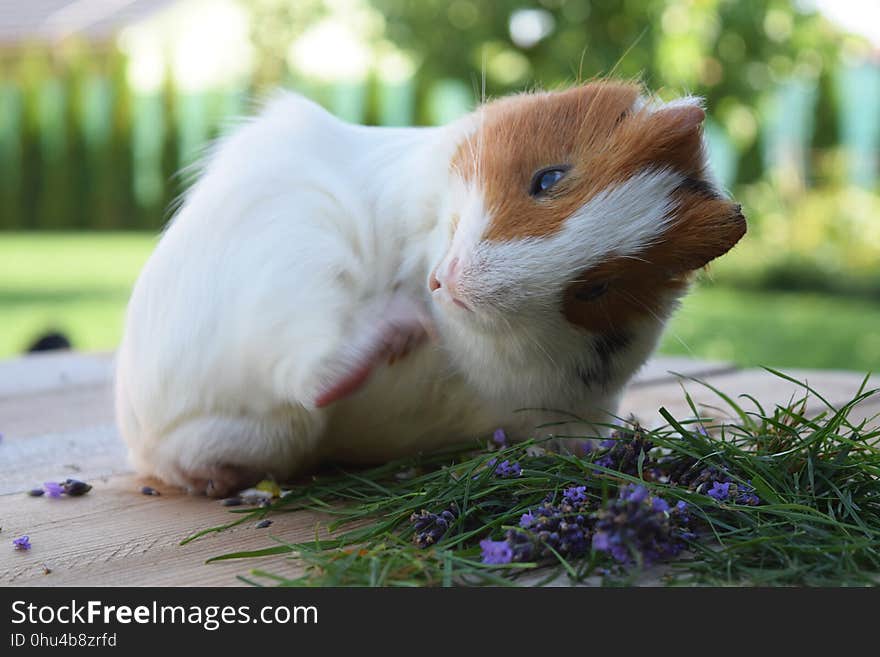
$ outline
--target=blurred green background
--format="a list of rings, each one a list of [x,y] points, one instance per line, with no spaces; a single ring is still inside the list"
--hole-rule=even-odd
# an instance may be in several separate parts
[[[735,251],[716,263],[683,304],[662,346],[663,352],[732,360],[740,364],[877,370],[880,356],[880,3],[866,0],[451,0],[127,0],[123,2],[35,0],[0,7],[0,358],[17,354],[49,328],[64,331],[78,349],[112,349],[119,337],[124,306],[132,284],[187,181],[186,168],[265,93],[278,85],[304,92],[347,120],[384,126],[443,123],[473,108],[484,84],[488,97],[536,87],[552,88],[604,74],[638,78],[664,98],[693,92],[707,98],[710,156],[722,182],[743,203],[751,230]]]

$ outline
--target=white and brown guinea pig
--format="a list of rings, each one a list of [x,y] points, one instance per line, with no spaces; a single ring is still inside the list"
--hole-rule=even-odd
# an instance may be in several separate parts
[[[462,120],[439,128],[378,128],[349,125],[297,95],[279,95],[261,114],[220,142],[143,270],[132,294],[118,360],[116,399],[119,426],[138,470],[195,492],[222,495],[269,475],[283,481],[322,461],[375,462],[485,434],[503,426],[513,438],[533,435],[537,425],[577,416],[585,421],[574,433],[591,434],[615,412],[622,388],[648,357],[693,272],[730,249],[747,230],[740,208],[725,197],[708,172],[701,130],[704,113],[697,98],[664,103],[645,97],[637,85],[601,80],[562,91],[524,94],[489,102]]]

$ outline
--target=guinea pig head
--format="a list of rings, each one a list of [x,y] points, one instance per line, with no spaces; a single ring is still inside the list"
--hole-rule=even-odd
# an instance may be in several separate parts
[[[443,313],[466,322],[497,324],[499,314],[510,325],[555,317],[594,334],[617,331],[639,321],[660,321],[669,314],[694,272],[732,248],[747,230],[740,206],[727,199],[710,178],[702,134],[703,111],[697,99],[687,98],[664,104],[644,98],[636,84],[600,81],[563,91],[519,95],[492,102],[479,109],[473,131],[461,143],[452,161],[449,246],[431,273],[427,284]]]

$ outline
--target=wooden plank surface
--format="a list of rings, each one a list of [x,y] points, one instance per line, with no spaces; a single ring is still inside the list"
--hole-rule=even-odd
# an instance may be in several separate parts
[[[130,473],[124,449],[114,427],[111,388],[112,356],[108,354],[52,353],[0,362],[0,497],[0,585],[25,586],[68,585],[138,586],[143,585],[242,585],[236,577],[255,567],[292,576],[298,572],[296,562],[285,557],[204,564],[205,559],[225,552],[269,547],[272,534],[290,542],[311,539],[323,519],[311,513],[277,514],[270,529],[258,529],[247,523],[220,534],[210,535],[182,547],[179,542],[194,531],[230,521],[234,516],[216,501],[186,496],[155,482],[143,481]],[[670,371],[705,380],[731,394],[749,392],[769,409],[804,391],[761,370],[738,371],[728,364],[677,358],[656,358],[644,367],[623,398],[621,415],[635,414],[647,426],[664,423],[657,411],[662,405],[679,418],[693,415],[684,400],[682,385],[693,397],[704,416],[723,418],[726,414],[714,409],[720,402],[713,392],[691,381],[680,381]],[[861,383],[861,376],[851,372],[789,372],[811,382],[833,405],[848,401]],[[28,498],[23,492],[46,481],[70,476],[89,481],[95,488],[83,498]],[[29,534],[34,548],[24,553],[11,550],[10,540],[21,534]],[[866,417],[880,412],[880,398],[866,404],[855,413]],[[143,496],[139,491],[148,482],[163,493],[160,497]],[[815,411],[823,404],[812,398],[810,408]]]
[[[103,480],[90,480],[94,488],[87,495],[76,498],[32,498],[20,494],[0,496],[3,544],[0,550],[0,586],[148,586],[234,585],[242,583],[235,578],[256,566],[281,575],[294,576],[298,573],[294,561],[282,556],[256,560],[229,561],[206,565],[206,559],[234,550],[260,549],[272,544],[272,534],[294,542],[314,538],[318,517],[308,512],[276,514],[270,527],[258,529],[251,523],[245,523],[220,534],[209,535],[181,547],[180,541],[197,530],[226,523],[236,517],[216,501],[188,496],[152,482],[162,496],[145,496],[139,492],[144,481],[132,475],[122,475]],[[12,551],[9,541],[23,533],[30,537],[32,548],[25,552]]]

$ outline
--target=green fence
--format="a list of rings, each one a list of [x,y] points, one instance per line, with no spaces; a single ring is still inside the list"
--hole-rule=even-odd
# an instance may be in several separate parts
[[[195,94],[182,93],[169,81],[157,92],[145,95],[133,92],[126,83],[124,57],[113,48],[94,48],[60,55],[37,49],[0,53],[0,230],[68,229],[158,229],[167,219],[167,208],[182,191],[184,182],[178,172],[197,158],[205,144],[222,132],[230,117],[250,111],[250,88],[233,88]],[[880,94],[880,71],[876,67],[845,71],[835,85],[783,85],[777,95],[780,120],[769,122],[761,138],[764,157],[759,166],[774,167],[774,158],[794,159],[809,180],[814,107],[832,108],[852,156],[851,179],[867,187],[876,184]],[[415,79],[391,84],[375,76],[359,84],[323,86],[289,78],[285,84],[311,96],[345,119],[371,124],[400,125],[443,122],[467,110],[474,100],[470,84],[460,81]],[[721,127],[712,123],[708,131],[714,156],[725,183],[732,185],[737,179],[741,157]],[[853,84],[872,91],[868,100],[874,108],[839,101]]]

